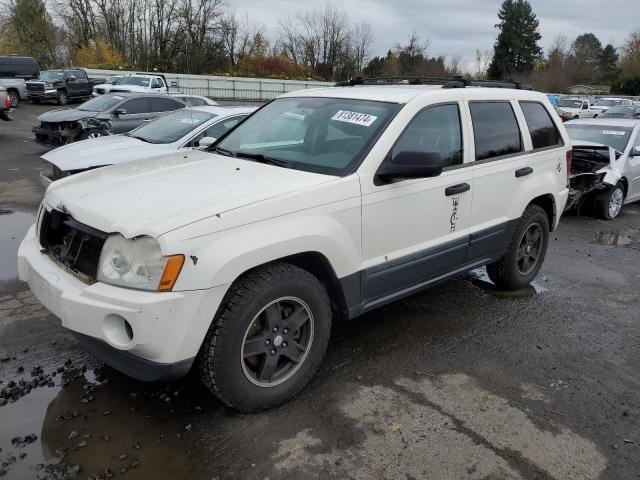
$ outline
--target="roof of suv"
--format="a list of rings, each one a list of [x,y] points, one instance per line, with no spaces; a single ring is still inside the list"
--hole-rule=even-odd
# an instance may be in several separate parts
[[[282,95],[282,97],[316,97],[339,98],[399,103],[406,103],[416,97],[429,92],[450,92],[466,90],[461,88],[449,88],[445,89],[440,85],[419,85],[395,84],[393,85],[371,85],[336,87],[328,87],[306,90],[299,90]],[[510,98],[515,94],[522,98],[538,98],[545,95],[537,91],[486,87],[474,87],[466,87],[467,90],[494,92],[499,92],[506,98]]]

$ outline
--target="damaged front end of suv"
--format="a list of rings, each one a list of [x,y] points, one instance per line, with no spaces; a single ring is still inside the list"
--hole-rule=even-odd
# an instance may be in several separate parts
[[[616,186],[622,177],[622,173],[617,167],[616,161],[622,156],[622,152],[606,145],[594,143],[590,144],[574,144],[572,166],[570,174],[570,190],[566,210],[575,210],[580,211],[582,205],[598,193]]]

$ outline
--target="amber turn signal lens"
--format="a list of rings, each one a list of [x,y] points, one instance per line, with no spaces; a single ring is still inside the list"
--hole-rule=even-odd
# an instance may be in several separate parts
[[[166,265],[158,287],[158,291],[171,291],[176,282],[184,262],[184,255],[173,255],[168,257]]]

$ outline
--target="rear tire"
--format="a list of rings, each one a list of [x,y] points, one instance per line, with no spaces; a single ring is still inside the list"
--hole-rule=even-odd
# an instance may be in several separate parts
[[[549,220],[546,212],[537,205],[528,205],[518,222],[505,253],[499,260],[487,266],[487,272],[490,278],[498,288],[505,290],[519,290],[530,284],[536,277],[545,258],[548,244],[549,228]]]
[[[605,220],[611,220],[619,216],[625,199],[623,183],[619,183],[614,187],[609,188],[596,194],[594,198],[593,205],[594,215]]]
[[[312,379],[324,356],[331,331],[331,310],[328,296],[321,282],[307,271],[288,263],[276,262],[255,269],[238,279],[230,289],[218,310],[201,347],[198,360],[201,378],[212,393],[230,407],[243,412],[259,411],[273,407],[293,397]]]

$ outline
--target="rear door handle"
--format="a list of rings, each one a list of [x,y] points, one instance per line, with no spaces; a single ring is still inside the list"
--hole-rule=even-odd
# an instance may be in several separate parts
[[[463,183],[456,185],[450,186],[445,189],[445,194],[446,196],[450,196],[462,193],[467,191],[471,188],[469,184],[467,183]]]
[[[515,171],[515,177],[519,178],[520,177],[526,176],[532,173],[533,173],[533,169],[530,167],[524,167],[526,168],[522,168]]]

